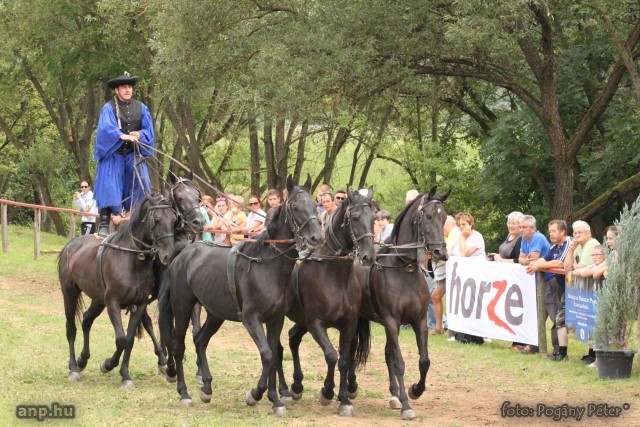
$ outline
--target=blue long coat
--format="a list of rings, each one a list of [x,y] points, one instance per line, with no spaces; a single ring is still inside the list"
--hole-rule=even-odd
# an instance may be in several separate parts
[[[95,147],[94,158],[98,162],[97,173],[94,188],[94,194],[99,209],[108,207],[114,212],[120,212],[123,208],[127,211],[150,191],[150,181],[147,166],[143,159],[138,157],[135,151],[126,155],[116,153],[123,143],[120,138],[123,132],[119,129],[112,102],[107,102],[103,107],[100,114]],[[152,119],[149,110],[146,105],[142,104],[140,137],[139,141],[149,146],[149,148],[140,145],[140,154],[145,158],[154,155],[155,138]]]

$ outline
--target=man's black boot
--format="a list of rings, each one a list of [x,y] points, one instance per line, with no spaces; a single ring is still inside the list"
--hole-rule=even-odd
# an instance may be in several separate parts
[[[99,226],[97,234],[98,238],[106,238],[109,234],[109,226],[111,211],[109,208],[101,208],[99,211],[100,217]]]

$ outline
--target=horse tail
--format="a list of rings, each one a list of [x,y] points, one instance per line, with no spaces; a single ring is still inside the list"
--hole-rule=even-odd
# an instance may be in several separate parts
[[[64,295],[68,294],[67,289],[70,284],[70,280],[69,276],[70,276],[68,264],[68,242],[60,253],[59,253],[57,261],[58,275],[61,287],[61,290]],[[70,301],[73,305],[74,315],[77,323],[81,325],[83,320],[83,314],[85,310],[85,305],[84,298],[82,298],[82,292],[78,292],[76,298]]]
[[[173,321],[174,315],[171,300],[171,296],[170,287],[171,283],[168,270],[166,270],[162,276],[158,297],[158,323],[160,331],[161,344],[165,348],[172,348],[174,340],[174,326]]]
[[[357,339],[356,348],[353,355],[353,365],[355,371],[362,369],[366,363],[370,352],[371,344],[371,337],[370,320],[363,316],[359,316],[356,333]]]

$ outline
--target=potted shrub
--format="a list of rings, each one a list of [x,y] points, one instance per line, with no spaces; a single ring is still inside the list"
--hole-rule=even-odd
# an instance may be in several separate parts
[[[633,327],[638,318],[639,312],[640,270],[640,196],[630,208],[625,206],[616,225],[618,229],[618,235],[616,239],[617,261],[608,265],[607,278],[602,287],[600,293],[594,338],[597,362],[600,378],[607,379],[628,378],[631,373],[633,357],[636,351],[630,347],[634,340],[632,336]]]

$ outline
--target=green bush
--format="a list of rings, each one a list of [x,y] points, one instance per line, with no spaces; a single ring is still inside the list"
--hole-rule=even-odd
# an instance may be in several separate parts
[[[617,261],[608,267],[607,277],[600,295],[595,335],[595,344],[597,349],[629,349],[634,324],[638,317],[638,294],[640,286],[640,196],[630,208],[626,205],[616,223],[618,230],[618,235],[616,239]]]

